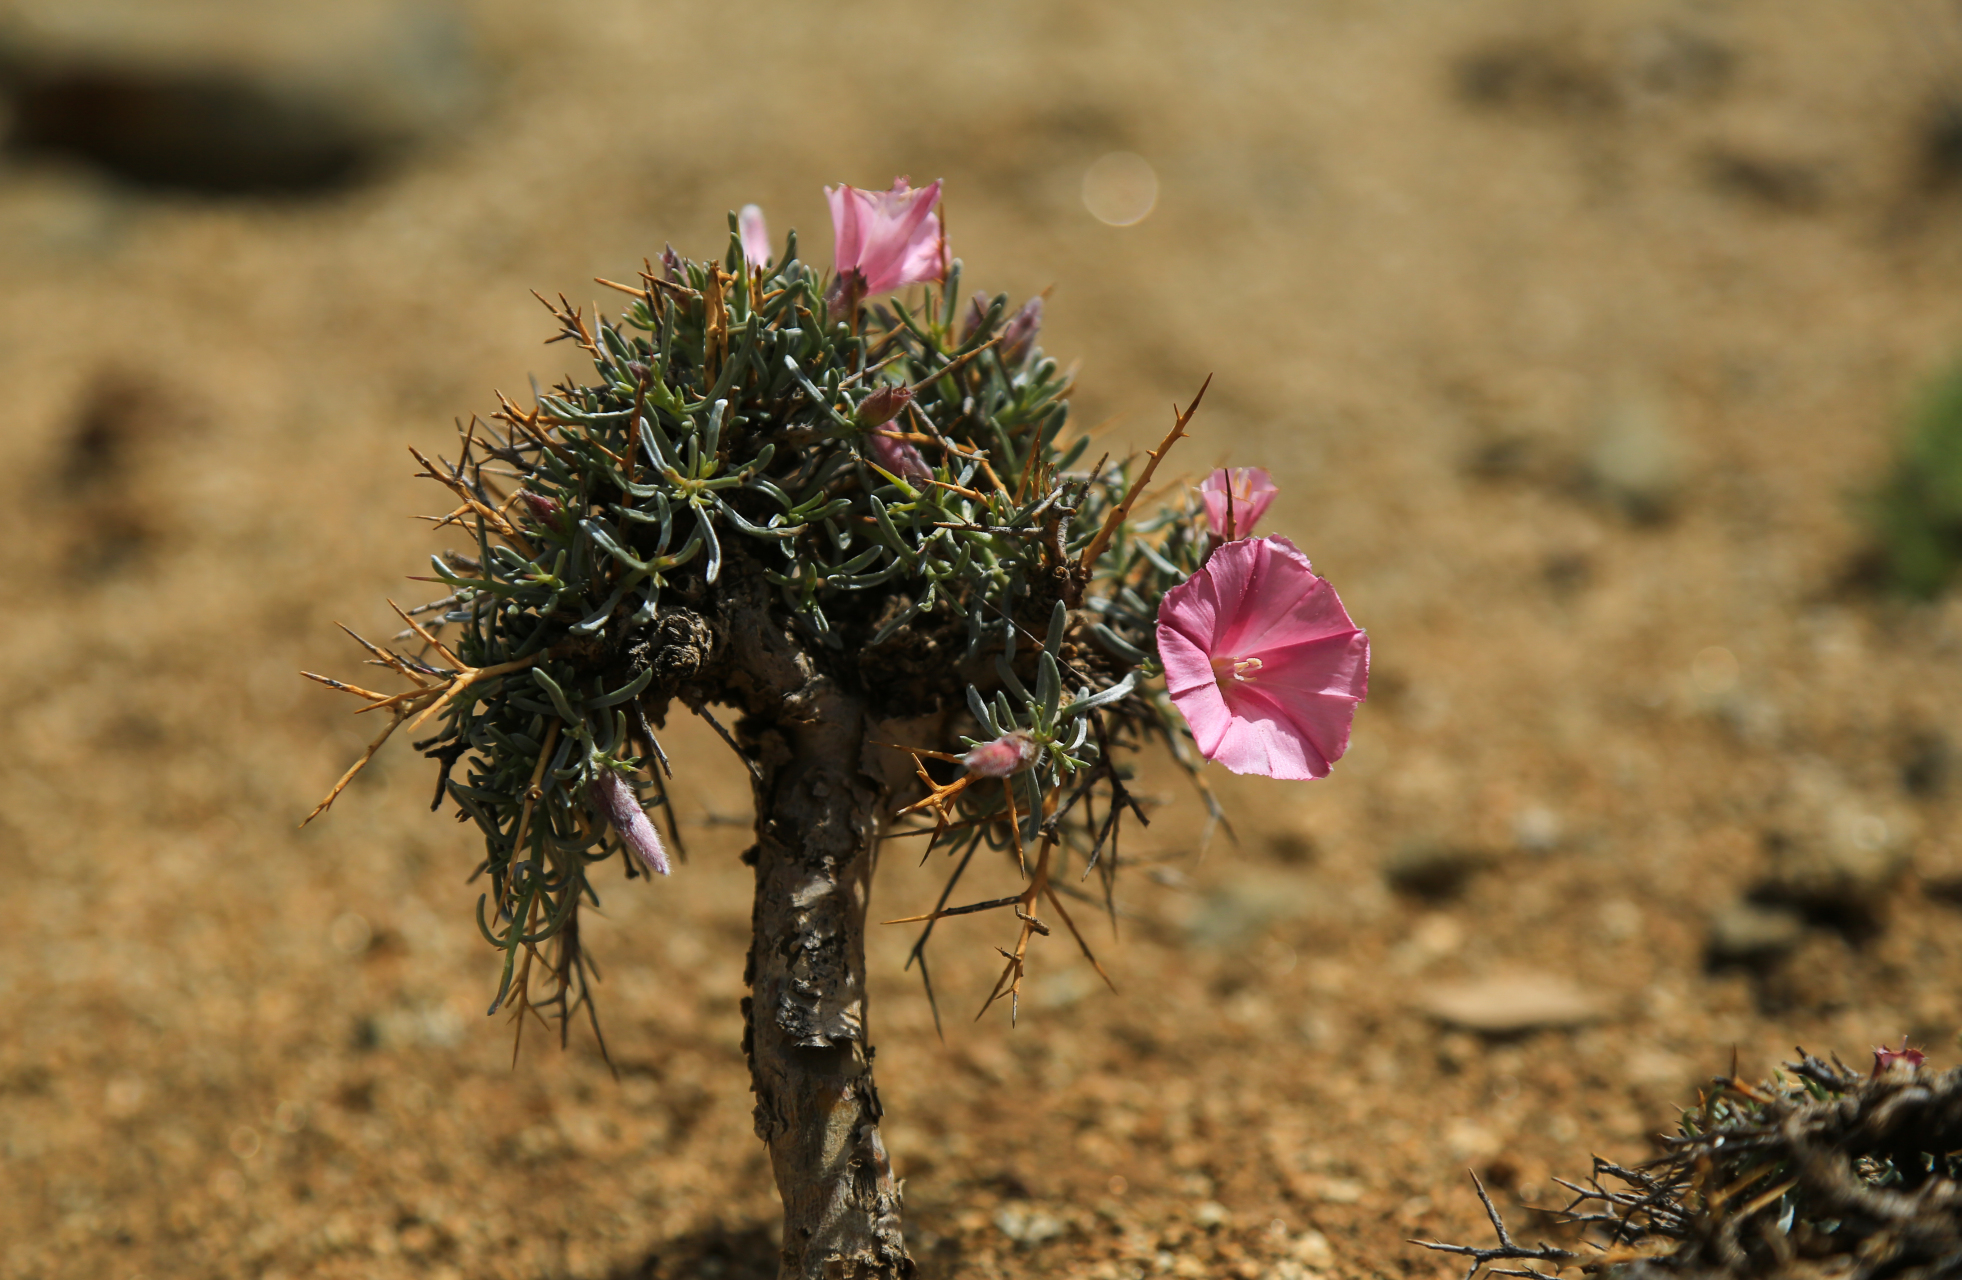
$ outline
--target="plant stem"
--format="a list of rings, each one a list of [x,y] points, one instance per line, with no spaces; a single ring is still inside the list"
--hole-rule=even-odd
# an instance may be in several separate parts
[[[915,1275],[901,1235],[900,1196],[878,1129],[882,1110],[873,1078],[866,1015],[864,926],[881,789],[859,769],[865,734],[864,710],[824,677],[812,675],[769,722],[745,721],[743,736],[755,762],[756,844],[747,856],[757,871],[752,943],[747,972],[745,1051],[751,1070],[756,1132],[767,1143],[784,1211],[780,1274],[782,1280],[905,1278]]]

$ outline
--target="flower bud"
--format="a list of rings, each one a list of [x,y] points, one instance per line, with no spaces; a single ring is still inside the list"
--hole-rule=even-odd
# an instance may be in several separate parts
[[[737,216],[743,254],[750,267],[764,267],[771,257],[771,245],[766,222],[762,210],[755,204],[744,205]]]
[[[895,433],[879,429],[868,436],[868,449],[874,462],[888,472],[908,480],[921,480],[931,477],[932,470],[916,447]]]
[[[962,763],[971,774],[989,777],[1006,777],[1018,772],[1033,761],[1037,752],[1036,745],[1027,731],[1016,730],[989,742],[976,746],[963,756]]]
[[[959,340],[963,346],[967,344],[985,321],[991,301],[985,293],[977,291],[972,297],[963,324]]]
[[[1199,486],[1211,533],[1216,539],[1227,540],[1250,538],[1256,523],[1273,502],[1278,490],[1267,471],[1260,468],[1215,469]]]
[[[856,417],[859,425],[866,427],[876,427],[884,425],[904,411],[914,398],[914,391],[909,387],[892,384],[881,384],[864,398],[859,404]]]
[[[564,504],[558,499],[526,489],[520,491],[520,497],[536,522],[553,529],[563,528]]]
[[[1041,327],[1044,305],[1043,298],[1039,295],[1032,298],[1019,309],[1004,328],[998,350],[1005,368],[1017,368],[1029,357]]]
[[[639,857],[649,871],[662,875],[670,875],[670,867],[664,849],[653,825],[642,808],[631,786],[616,772],[606,768],[588,786],[589,795],[619,835],[626,847]]]
[[[1925,1054],[1917,1049],[1910,1048],[1905,1035],[1900,1049],[1889,1049],[1881,1045],[1873,1049],[1874,1059],[1873,1075],[1876,1079],[1892,1071],[1911,1073],[1920,1069],[1925,1063]]]

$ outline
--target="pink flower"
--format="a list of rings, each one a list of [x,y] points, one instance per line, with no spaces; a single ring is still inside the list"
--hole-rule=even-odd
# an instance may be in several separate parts
[[[946,269],[946,251],[941,221],[933,210],[940,196],[940,180],[914,192],[903,176],[886,192],[865,191],[845,185],[825,188],[834,224],[835,269],[840,281],[855,275],[858,297],[888,294],[906,286],[943,279]]]
[[[1157,641],[1170,696],[1187,721],[1201,754],[1237,773],[1296,780],[1323,777],[1347,749],[1356,705],[1367,695],[1368,636],[1353,624],[1331,585],[1313,573],[1308,558],[1283,537],[1225,542],[1193,577],[1166,593],[1160,605]]]
[[[909,480],[919,480],[929,478],[933,473],[923,456],[914,445],[897,434],[886,430],[875,430],[866,438],[873,462],[888,472]]]
[[[1877,1078],[1898,1067],[1912,1073],[1922,1067],[1926,1059],[1924,1052],[1909,1047],[1904,1035],[1902,1048],[1895,1050],[1880,1046],[1873,1049],[1875,1062],[1872,1075]]]
[[[754,204],[744,205],[737,216],[743,254],[748,265],[752,267],[763,267],[768,263],[772,252],[767,225],[761,208]]]
[[[1216,469],[1201,483],[1200,490],[1211,530],[1215,536],[1227,541],[1250,537],[1255,524],[1272,503],[1277,490],[1267,471],[1259,468]]]
[[[1017,730],[977,746],[965,754],[961,761],[970,773],[988,777],[1007,777],[1027,766],[1035,757],[1036,747],[1028,732]]]
[[[606,768],[589,785],[589,794],[605,815],[626,846],[637,855],[650,871],[663,875],[670,874],[670,867],[663,847],[653,825],[641,807],[632,787],[616,772]]]

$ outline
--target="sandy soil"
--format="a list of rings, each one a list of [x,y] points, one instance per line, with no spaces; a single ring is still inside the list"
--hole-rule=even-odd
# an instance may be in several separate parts
[[[1901,409],[1962,334],[1962,202],[1929,131],[1962,97],[1962,18],[1932,0],[1604,0],[1273,4],[719,5],[479,0],[458,12],[483,78],[474,107],[375,181],[319,200],[217,200],[139,193],[64,163],[12,159],[0,174],[0,376],[14,549],[0,564],[0,1276],[767,1276],[775,1209],[738,1050],[746,795],[736,764],[705,731],[680,731],[692,860],[669,884],[621,883],[592,932],[617,1083],[583,1031],[565,1049],[482,1016],[496,975],[474,927],[469,833],[428,813],[429,769],[393,752],[319,825],[294,829],[368,731],[295,671],[358,669],[334,621],[377,633],[435,542],[406,516],[435,508],[404,451],[448,447],[451,420],[569,369],[528,289],[588,298],[663,244],[714,251],[726,210],[752,199],[823,244],[822,182],[945,177],[953,242],[974,283],[1022,295],[1053,284],[1045,347],[1082,363],[1080,415],[1129,445],[1155,438],[1169,401],[1217,375],[1185,466],[1265,464],[1284,486],[1270,523],[1306,548],[1373,636],[1378,674],[1349,759],[1314,786],[1218,778],[1240,836],[1198,853],[1199,805],[1161,770],[1157,821],[1132,844],[1112,996],[1052,940],[1019,1025],[968,1019],[990,982],[994,923],[944,930],[936,974],[950,1013],[941,1043],[895,931],[872,954],[881,1081],[926,1276],[1429,1276],[1453,1269],[1402,1241],[1482,1232],[1465,1168],[1479,1169],[1522,1224],[1597,1152],[1633,1161],[1711,1073],[1768,1071],[1796,1044],[1848,1058],[1906,1032],[1949,1066],[1962,1020],[1961,816],[1946,765],[1961,695],[1962,601],[1905,607],[1860,588],[1854,498],[1884,464]],[[393,11],[363,4],[168,7],[175,56],[305,57]],[[1081,175],[1114,149],[1144,155],[1163,185],[1151,217],[1118,229],[1084,212]],[[897,854],[881,872],[879,902],[918,911],[942,872]],[[1740,898],[1776,878],[1814,885],[1808,917],[1738,915]],[[1757,965],[1710,965],[1717,926],[1778,930]],[[140,44],[148,29],[105,18],[61,38]]]

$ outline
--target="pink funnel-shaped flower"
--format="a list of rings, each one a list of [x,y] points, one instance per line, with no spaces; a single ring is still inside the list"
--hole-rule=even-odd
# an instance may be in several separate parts
[[[1283,537],[1231,541],[1219,547],[1199,572],[1164,595],[1159,611],[1157,641],[1170,696],[1187,721],[1201,754],[1237,773],[1296,780],[1324,777],[1347,749],[1356,705],[1366,696],[1369,655],[1368,636],[1353,624],[1331,585],[1313,573],[1308,558]]]
[[[946,251],[941,221],[933,210],[939,198],[941,183],[937,180],[924,189],[911,190],[905,177],[897,179],[889,192],[866,191],[846,185],[825,188],[834,226],[835,269],[840,280],[856,275],[860,298],[891,293],[909,285],[941,280],[946,273]]]
[[[1201,483],[1200,490],[1212,533],[1223,540],[1245,539],[1251,536],[1255,524],[1272,503],[1277,490],[1268,472],[1259,468],[1216,469]]]
[[[772,255],[770,239],[763,212],[757,204],[744,205],[738,214],[738,225],[743,254],[747,264],[752,267],[764,267]]]
[[[663,875],[670,874],[670,867],[663,847],[653,825],[642,808],[631,786],[618,773],[606,768],[589,786],[589,792],[627,847],[638,856],[650,871]]]

